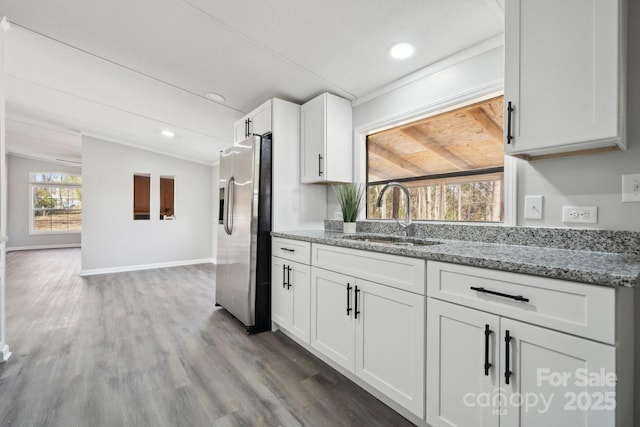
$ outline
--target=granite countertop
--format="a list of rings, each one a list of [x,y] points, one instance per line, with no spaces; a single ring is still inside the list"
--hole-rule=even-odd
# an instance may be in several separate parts
[[[274,237],[279,237],[351,248],[367,250],[430,260],[454,263],[552,278],[606,286],[636,287],[640,281],[640,261],[638,257],[616,253],[563,249],[556,248],[441,239],[423,239],[429,241],[436,241],[441,243],[425,246],[399,246],[348,239],[353,235],[346,235],[340,232],[318,230],[312,231],[271,232]],[[385,234],[367,233],[357,233],[356,236],[381,237]]]

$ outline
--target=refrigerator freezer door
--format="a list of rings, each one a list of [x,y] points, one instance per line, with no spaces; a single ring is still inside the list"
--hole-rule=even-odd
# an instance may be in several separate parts
[[[216,303],[222,305],[221,300],[226,300],[225,293],[226,295],[225,284],[227,283],[229,258],[230,252],[228,249],[228,236],[225,231],[226,227],[227,213],[228,204],[227,199],[227,190],[228,178],[231,177],[233,166],[233,153],[232,148],[221,152],[220,160],[219,181],[220,205],[219,219],[217,233],[217,256],[216,279]]]
[[[247,326],[252,326],[255,322],[255,273],[256,265],[255,254],[257,222],[258,182],[260,138],[252,137],[242,142],[230,149],[232,162],[231,169],[223,174],[223,164],[221,158],[221,186],[225,184],[226,189],[225,213],[229,214],[223,221],[223,232],[218,234],[219,250],[225,253],[224,266],[218,266],[218,271],[223,273],[217,276],[216,301]]]

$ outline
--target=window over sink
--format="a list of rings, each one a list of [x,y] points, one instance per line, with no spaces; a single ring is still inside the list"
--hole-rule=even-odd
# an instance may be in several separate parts
[[[368,135],[366,139],[367,181],[367,219],[387,219],[405,216],[403,200],[397,188],[385,194],[381,209],[375,206],[376,199],[383,185],[393,181],[400,182],[409,189],[411,200],[411,217],[415,220],[431,220],[477,222],[504,222],[504,159],[503,136],[503,96],[493,98],[470,104]]]

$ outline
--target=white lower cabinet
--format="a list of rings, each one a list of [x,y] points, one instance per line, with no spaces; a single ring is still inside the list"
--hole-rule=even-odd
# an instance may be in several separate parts
[[[356,321],[356,332],[355,371],[356,375],[420,417],[424,417],[425,321],[425,296],[362,280],[357,280],[354,298]]]
[[[490,314],[429,298],[427,304],[427,334],[428,338],[427,353],[427,422],[434,427],[468,426],[479,427],[499,427],[498,413],[491,405],[476,405],[476,400],[481,396],[491,396],[499,386],[498,346],[499,317]],[[490,332],[485,343],[485,331],[487,327]],[[489,364],[485,370],[485,362]]]
[[[580,427],[595,426],[616,426],[616,381],[612,376],[615,372],[615,347],[509,319],[501,318],[501,343],[505,344],[501,353],[501,376],[505,376],[507,371],[512,372],[509,385],[503,385],[508,406],[500,409],[500,427],[534,426],[557,427],[572,426]],[[507,336],[511,338],[508,346],[504,340]],[[521,396],[525,403],[519,405]]]
[[[286,286],[286,269],[285,260],[273,256],[272,261],[271,276],[272,292],[272,321],[283,327],[287,327],[292,316],[292,292],[289,291]]]
[[[274,257],[272,263],[272,320],[280,326],[286,329],[304,342],[309,344],[310,318],[310,266]]]
[[[477,310],[429,298],[428,302],[427,391],[427,422],[433,426],[485,427],[489,426],[512,427],[529,426],[561,427],[616,426],[615,396],[616,382],[611,376],[616,372],[616,347]]]
[[[303,343],[308,345],[310,341],[310,284],[310,243],[273,237],[272,242],[271,303],[272,319],[274,330],[278,327],[293,335]]]
[[[425,296],[319,268],[312,267],[311,276],[311,347],[352,373],[419,417],[424,417],[424,348]]]
[[[341,274],[312,267],[311,276],[311,346],[352,373],[355,367],[355,320],[353,314],[353,294],[355,279]]]

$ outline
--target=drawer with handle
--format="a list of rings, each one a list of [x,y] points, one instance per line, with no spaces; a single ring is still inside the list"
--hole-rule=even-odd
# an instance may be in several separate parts
[[[311,245],[309,242],[273,237],[272,240],[272,256],[274,256],[308,265],[310,264],[311,252]]]
[[[427,262],[427,296],[539,325],[611,344],[615,343],[615,289],[606,287],[467,266],[431,261]]]

